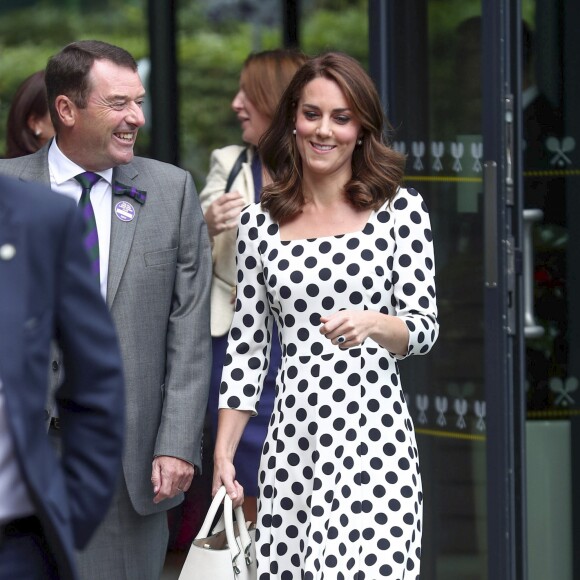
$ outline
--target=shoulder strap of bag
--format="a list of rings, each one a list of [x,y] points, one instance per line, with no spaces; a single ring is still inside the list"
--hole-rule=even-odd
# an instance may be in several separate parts
[[[236,160],[228,176],[225,188],[225,192],[229,192],[233,182],[241,170],[242,166],[247,160],[247,148],[244,148],[239,155]]]

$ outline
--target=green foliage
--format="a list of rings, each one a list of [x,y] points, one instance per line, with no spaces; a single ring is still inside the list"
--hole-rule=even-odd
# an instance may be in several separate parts
[[[239,125],[230,104],[237,91],[242,64],[249,53],[281,46],[281,29],[232,19],[208,22],[201,2],[194,0],[182,0],[178,3],[177,34],[179,109],[179,131],[182,166],[191,171],[198,189],[203,187],[209,164],[209,155],[213,149],[241,142]],[[92,5],[90,11],[81,11],[83,2],[68,0],[65,8],[55,8],[57,2],[39,1],[34,8],[3,12],[0,22],[0,127],[4,127],[10,101],[16,89],[25,77],[44,67],[49,57],[73,40],[95,38],[124,47],[138,60],[148,56],[148,36],[145,6],[145,0],[116,2],[103,1],[99,6]],[[301,36],[304,51],[310,55],[331,49],[343,50],[367,64],[367,0],[348,0],[325,2],[311,2],[304,15]],[[150,136],[143,130],[139,138],[137,150],[145,155]],[[0,155],[4,152],[5,142],[0,131]]]
[[[17,48],[24,46],[37,46],[41,44],[52,46],[64,45],[75,39],[75,15],[67,11],[57,11],[52,8],[41,8],[25,9],[11,12],[8,16],[4,14],[0,20],[0,38],[4,49]]]
[[[306,7],[310,9],[310,11],[319,10],[324,10],[338,12],[353,8],[366,9],[367,0],[312,0],[304,2]]]
[[[312,55],[329,50],[339,50],[345,52],[358,59],[365,67],[368,60],[368,20],[367,11],[359,8],[350,8],[342,11],[317,11],[305,23],[302,34],[303,40],[303,50],[308,54]]]
[[[192,172],[196,183],[200,188],[205,180],[209,162],[209,153],[215,148],[240,141],[239,127],[235,116],[230,107],[231,100],[237,91],[239,75],[243,61],[250,50],[249,39],[243,35],[233,38],[225,38],[214,33],[203,32],[190,38],[181,38],[179,46],[179,67],[181,164]]]

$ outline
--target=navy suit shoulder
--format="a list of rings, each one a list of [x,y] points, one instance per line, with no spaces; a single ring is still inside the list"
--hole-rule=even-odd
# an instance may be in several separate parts
[[[0,167],[0,204],[10,205],[15,216],[24,216],[28,222],[37,221],[44,223],[63,223],[70,218],[70,213],[76,213],[76,205],[73,200],[54,192],[45,186],[35,182],[19,180],[3,175]],[[35,211],[39,208],[43,211]]]

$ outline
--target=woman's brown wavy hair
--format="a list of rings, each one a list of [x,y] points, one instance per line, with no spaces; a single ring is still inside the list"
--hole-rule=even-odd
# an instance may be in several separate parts
[[[352,178],[344,186],[345,193],[354,207],[377,209],[386,201],[394,197],[404,175],[405,156],[388,147],[386,131],[392,129],[385,117],[377,91],[369,76],[354,58],[339,52],[328,52],[308,60],[296,73],[283,95],[269,128],[260,140],[259,149],[261,159],[272,176],[273,183],[264,188],[261,198],[261,207],[268,211],[275,222],[282,223],[296,215],[305,203],[302,187],[302,171],[301,160],[293,133],[298,104],[305,86],[315,78],[325,78],[337,83],[345,96],[351,110],[361,125],[362,144],[355,147],[352,158]]]

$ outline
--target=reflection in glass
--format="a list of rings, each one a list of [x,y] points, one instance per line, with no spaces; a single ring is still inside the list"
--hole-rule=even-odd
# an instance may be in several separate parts
[[[566,65],[571,53],[577,51],[577,33],[573,32],[568,43],[564,40],[569,34],[566,30],[570,9],[565,1],[561,7],[539,0],[534,3],[535,16],[523,23],[523,148],[524,178],[523,200],[526,216],[534,212],[542,217],[531,228],[530,242],[533,250],[531,302],[528,306],[540,331],[532,334],[528,328],[526,343],[526,371],[527,413],[526,432],[528,551],[529,580],[549,579],[570,580],[574,577],[574,539],[578,533],[578,506],[573,494],[575,473],[580,463],[574,441],[580,412],[579,371],[572,346],[574,328],[578,328],[578,313],[574,316],[573,280],[578,276],[578,262],[568,221],[577,219],[579,208],[576,203],[579,174],[574,115],[566,115],[567,104],[578,98],[576,85]]]
[[[425,526],[421,577],[430,580],[487,579],[486,456],[485,450],[487,409],[484,393],[483,243],[482,187],[483,153],[481,118],[481,23],[479,2],[456,3],[450,2],[428,3],[425,23],[427,44],[422,48],[420,38],[414,48],[414,78],[420,79],[411,87],[410,82],[397,84],[393,109],[397,111],[395,147],[408,154],[407,183],[422,192],[431,213],[436,252],[438,305],[441,333],[431,358],[417,371],[400,364],[417,430],[425,490]],[[408,43],[411,31],[401,31],[395,47]],[[400,47],[395,60],[405,62],[409,58]],[[396,22],[406,21],[403,8]]]

